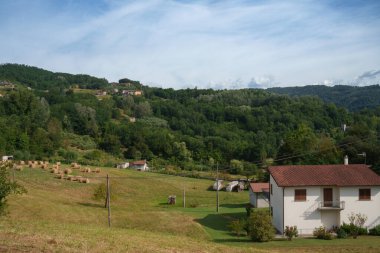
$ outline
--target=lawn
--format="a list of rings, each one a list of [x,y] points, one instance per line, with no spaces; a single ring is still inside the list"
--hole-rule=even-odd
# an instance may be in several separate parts
[[[233,193],[220,192],[220,204],[219,213],[216,213],[216,192],[208,190],[213,182],[209,180],[181,177],[151,173],[103,168],[101,173],[82,173],[76,170],[73,174],[90,177],[90,184],[85,184],[57,179],[46,170],[26,168],[23,172],[15,171],[15,178],[28,189],[28,193],[21,196],[12,196],[9,200],[9,214],[5,217],[0,218],[0,251],[22,251],[33,252],[48,251],[81,252],[85,251],[98,252],[108,251],[117,252],[286,252],[380,252],[380,237],[361,237],[355,240],[350,239],[326,241],[313,239],[297,239],[291,242],[278,240],[267,243],[253,243],[246,237],[237,237],[230,233],[227,226],[230,221],[246,215],[245,207],[248,200],[248,192]],[[92,200],[94,189],[104,182],[106,174],[111,175],[111,217],[112,227],[108,229],[107,214],[103,201]],[[168,195],[176,195],[177,204],[167,205]],[[183,208],[183,192],[184,188],[186,192],[186,208]]]

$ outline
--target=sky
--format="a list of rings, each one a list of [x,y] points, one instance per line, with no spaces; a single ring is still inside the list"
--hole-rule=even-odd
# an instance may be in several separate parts
[[[363,0],[298,0],[230,0],[226,1],[206,0],[140,0],[134,1],[108,0],[0,0],[0,63],[17,63],[35,66],[56,72],[66,72],[74,74],[88,74],[114,81],[124,78],[138,80],[147,85],[166,88],[213,88],[217,89],[258,88],[313,85],[317,84],[332,85],[341,84],[362,86],[380,83],[380,1]]]

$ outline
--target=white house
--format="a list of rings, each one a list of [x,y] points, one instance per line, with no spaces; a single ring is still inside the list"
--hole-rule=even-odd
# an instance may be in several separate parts
[[[138,161],[130,162],[129,164],[129,168],[135,169],[139,171],[145,171],[149,170],[149,168],[147,164],[146,160],[140,160],[142,161]]]
[[[269,207],[269,183],[250,183],[249,188],[249,190],[250,202],[253,207],[260,208],[265,207]]]
[[[270,176],[270,205],[273,224],[279,233],[283,234],[285,227],[296,225],[300,234],[312,234],[314,228],[323,226],[329,229],[335,226],[340,226],[343,222],[349,223],[348,217],[352,212],[357,213],[365,214],[368,218],[364,226],[370,228],[380,224],[380,177],[366,165],[361,164],[343,165],[305,165],[273,166],[269,168]]]

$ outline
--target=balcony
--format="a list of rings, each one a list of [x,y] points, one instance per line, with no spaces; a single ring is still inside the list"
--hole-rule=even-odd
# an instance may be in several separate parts
[[[345,209],[345,202],[343,201],[319,201],[318,204],[318,209],[322,211],[323,210],[340,210],[338,211]]]

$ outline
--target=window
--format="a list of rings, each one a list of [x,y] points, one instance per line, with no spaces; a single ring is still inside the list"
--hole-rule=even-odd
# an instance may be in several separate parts
[[[359,189],[359,200],[371,200],[371,189]]]
[[[273,188],[271,183],[270,185],[270,194],[273,195],[273,193],[272,188]]]
[[[298,201],[306,201],[306,189],[295,189],[295,199],[293,200]]]

